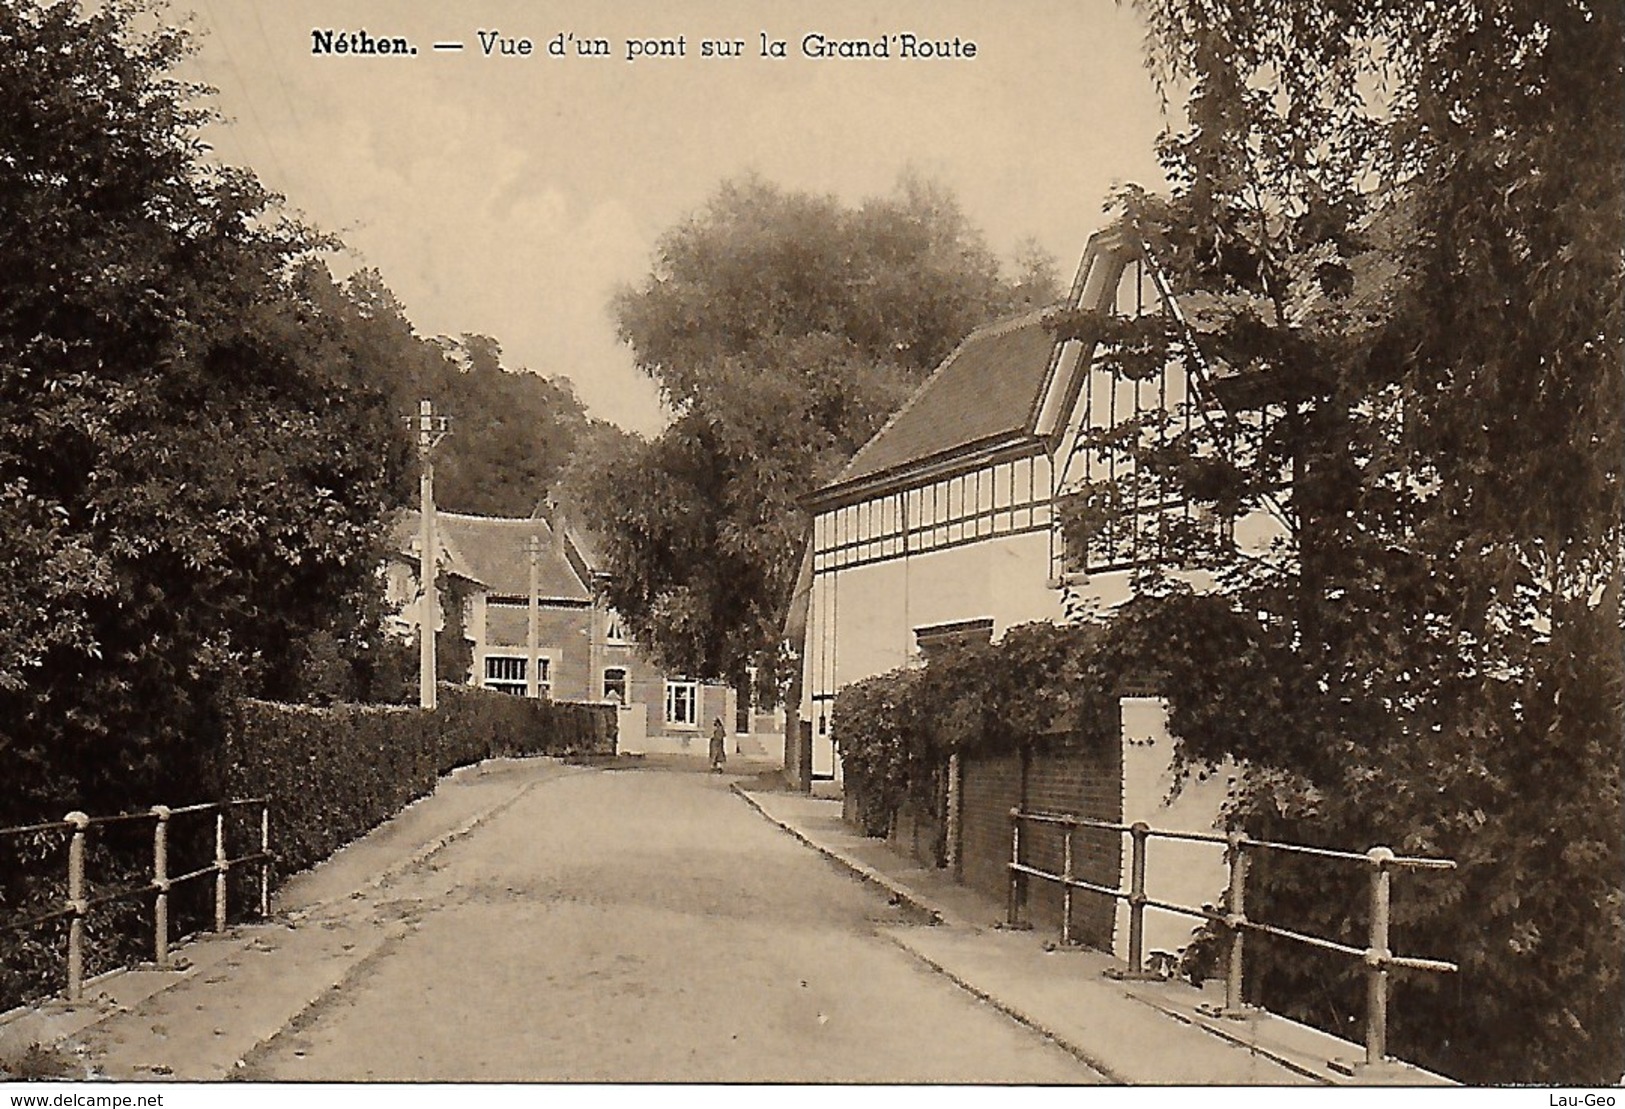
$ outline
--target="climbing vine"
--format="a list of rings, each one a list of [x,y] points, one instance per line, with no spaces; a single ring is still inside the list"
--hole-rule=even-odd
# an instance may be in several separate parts
[[[1100,628],[1033,623],[1010,628],[997,643],[958,642],[931,649],[921,665],[898,669],[846,686],[837,696],[831,724],[849,794],[854,798],[860,823],[871,836],[889,835],[901,806],[909,802],[922,812],[938,815],[941,775],[951,755],[994,757],[1026,750],[1037,753],[1080,738],[1116,737],[1115,677],[1102,653]]]

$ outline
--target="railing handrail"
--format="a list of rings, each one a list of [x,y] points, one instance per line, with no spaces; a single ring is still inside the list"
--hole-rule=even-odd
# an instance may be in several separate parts
[[[1132,832],[1134,826],[1092,819],[1068,813],[1058,813],[1012,808],[1009,812],[1013,818],[1034,822],[1116,831],[1124,834]],[[1363,863],[1369,862],[1368,853],[1351,852],[1308,845],[1258,839],[1241,833],[1239,842],[1245,847],[1256,847],[1292,853],[1302,853]],[[1155,838],[1214,843],[1223,846],[1231,846],[1237,839],[1231,835],[1156,828],[1146,826],[1146,835]],[[1455,869],[1455,860],[1426,857],[1394,855],[1387,861],[1388,865],[1417,869]]]
[[[215,810],[269,804],[269,797],[246,797],[219,801],[200,802],[167,809],[169,815],[181,815]],[[60,819],[23,825],[0,827],[0,837],[48,831],[71,831],[74,825],[65,819]],[[157,819],[153,808],[121,813],[87,817],[87,826],[95,827],[127,822]]]
[[[96,817],[75,810],[61,820],[0,828],[0,837],[51,831],[67,832],[67,891],[60,908],[32,917],[0,923],[2,931],[29,930],[65,917],[69,922],[66,995],[69,1001],[81,1000],[84,980],[84,928],[92,909],[132,897],[150,895],[154,897],[154,963],[161,968],[169,966],[169,895],[175,885],[213,874],[215,879],[214,930],[223,932],[227,925],[227,877],[232,868],[257,864],[259,868],[259,916],[269,917],[270,868],[277,855],[270,849],[270,798],[250,797],[198,803],[174,808],[157,804],[146,810]],[[88,895],[86,876],[86,836],[91,829],[139,821],[153,822],[152,877],[149,881]],[[173,817],[212,812],[215,818],[214,855],[207,865],[174,877],[168,873],[168,828]],[[259,848],[234,857],[226,852],[226,817],[230,811],[247,807],[259,808]]]
[[[63,820],[55,820],[23,825],[0,828],[0,836],[27,834],[44,831],[70,831],[72,826]]]
[[[1362,853],[1257,839],[1235,829],[1225,835],[1156,829],[1143,822],[1128,824],[1097,820],[1072,814],[1025,810],[1018,806],[1010,809],[1011,834],[1009,925],[1022,926],[1026,899],[1026,879],[1033,877],[1060,884],[1063,892],[1062,943],[1071,943],[1072,890],[1080,889],[1129,903],[1129,977],[1146,977],[1143,967],[1143,912],[1148,907],[1217,923],[1231,934],[1226,973],[1224,1016],[1241,1016],[1245,1011],[1242,996],[1244,934],[1249,931],[1270,935],[1363,961],[1367,974],[1366,1063],[1373,1066],[1385,1063],[1389,968],[1394,967],[1454,973],[1460,966],[1444,960],[1397,955],[1389,949],[1390,883],[1393,869],[1440,870],[1456,868],[1455,860],[1399,855],[1380,845]],[[1247,918],[1245,910],[1245,888],[1251,850],[1280,851],[1361,863],[1370,874],[1370,913],[1368,945],[1363,948]],[[1211,906],[1196,908],[1150,898],[1145,893],[1146,845],[1153,838],[1215,843],[1225,847],[1230,873],[1222,913]],[[1073,832],[1079,828],[1098,829],[1132,837],[1130,888],[1109,887],[1075,877],[1073,870]],[[1022,823],[1059,826],[1064,830],[1063,870],[1058,874],[1021,861]]]

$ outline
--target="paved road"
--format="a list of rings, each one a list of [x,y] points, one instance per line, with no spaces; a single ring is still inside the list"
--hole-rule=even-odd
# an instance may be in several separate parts
[[[252,1054],[241,1077],[286,1080],[1089,1083],[1100,1077],[1048,1041],[1015,1024],[926,968],[875,931],[904,919],[877,894],[764,821],[726,788],[725,779],[701,773],[639,770],[579,773],[547,782],[392,886],[384,912],[401,926],[343,985]]]

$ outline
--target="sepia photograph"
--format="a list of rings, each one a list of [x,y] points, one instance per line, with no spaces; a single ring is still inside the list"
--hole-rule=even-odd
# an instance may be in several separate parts
[[[0,1090],[10,1106],[133,1108],[363,1099],[582,1103],[678,1093],[742,1105],[759,1098],[1148,1100],[1227,1087],[1275,1105],[1334,1096],[1607,1107],[1625,1080],[1625,11],[1616,0],[159,0],[0,0]]]

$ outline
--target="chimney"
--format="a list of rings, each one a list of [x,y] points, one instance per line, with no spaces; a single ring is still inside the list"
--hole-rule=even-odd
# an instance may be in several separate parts
[[[565,542],[566,514],[563,506],[550,495],[547,501],[548,512],[547,518],[552,534],[553,545],[555,554],[561,559],[566,559]]]

